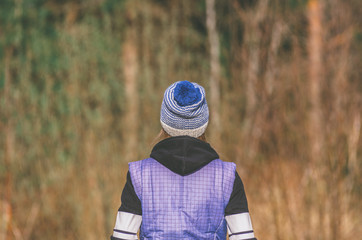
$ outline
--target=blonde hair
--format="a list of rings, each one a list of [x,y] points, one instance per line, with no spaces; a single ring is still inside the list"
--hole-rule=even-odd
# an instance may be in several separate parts
[[[158,134],[152,142],[152,145],[154,145],[161,141],[170,137],[171,137],[162,127],[160,131]],[[205,142],[207,142],[206,137],[204,132],[202,135],[197,138],[197,139],[201,140]]]

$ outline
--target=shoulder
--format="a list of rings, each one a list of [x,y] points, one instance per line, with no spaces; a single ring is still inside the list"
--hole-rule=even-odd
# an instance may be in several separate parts
[[[217,159],[213,161],[215,162],[222,167],[224,171],[229,171],[233,173],[235,173],[236,169],[236,164],[232,162],[230,162],[224,161],[220,159]]]
[[[151,158],[146,158],[141,160],[130,162],[128,164],[130,169],[133,168],[140,167],[146,164],[149,164],[154,162],[155,160]]]
[[[235,176],[236,168],[236,164],[232,162],[227,162],[220,159],[215,159],[208,164],[209,166],[222,171],[224,176],[232,176],[233,179]]]

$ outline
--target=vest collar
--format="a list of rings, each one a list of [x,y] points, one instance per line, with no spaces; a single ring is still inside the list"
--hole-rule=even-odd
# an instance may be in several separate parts
[[[168,138],[161,141],[155,145],[151,153],[150,157],[156,160],[163,165],[172,171],[182,176],[185,176],[195,172],[205,166],[213,160],[218,159],[219,157],[215,150],[207,143],[196,138],[188,136],[177,136]]]

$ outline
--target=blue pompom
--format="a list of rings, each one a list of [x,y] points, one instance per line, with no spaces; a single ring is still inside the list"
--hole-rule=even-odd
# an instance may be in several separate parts
[[[180,81],[176,86],[174,90],[174,98],[178,104],[178,105],[182,106],[186,106],[194,104],[201,100],[201,94],[199,89],[195,87],[194,86],[193,84],[188,81]]]

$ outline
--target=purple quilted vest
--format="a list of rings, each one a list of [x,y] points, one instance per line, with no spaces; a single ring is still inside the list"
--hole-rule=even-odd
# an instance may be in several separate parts
[[[142,222],[140,236],[141,239],[195,239],[195,240],[226,239],[226,223],[224,217],[224,211],[231,194],[235,177],[235,163],[224,162],[218,159],[214,160],[196,172],[186,176],[182,176],[173,172],[152,158],[148,158],[140,161],[129,163],[129,167],[131,178],[135,191],[142,203]]]

